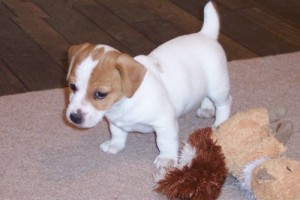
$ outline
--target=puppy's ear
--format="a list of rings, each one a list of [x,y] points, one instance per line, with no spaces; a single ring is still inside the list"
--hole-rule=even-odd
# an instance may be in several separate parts
[[[144,78],[146,72],[146,68],[143,65],[136,61],[130,56],[126,54],[121,54],[117,59],[116,63],[116,67],[119,71],[121,76],[123,89],[125,96],[130,97],[128,98],[132,97],[141,84]]]

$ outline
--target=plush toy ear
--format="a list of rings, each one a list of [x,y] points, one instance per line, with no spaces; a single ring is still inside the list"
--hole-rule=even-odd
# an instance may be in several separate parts
[[[260,169],[257,173],[257,175],[256,175],[258,179],[263,180],[276,180],[276,178],[269,174],[266,168],[264,168]]]
[[[146,72],[146,68],[143,65],[136,61],[130,56],[126,54],[121,54],[117,59],[116,64],[116,68],[119,70],[122,81],[123,93],[124,91],[125,96],[130,97],[128,98],[132,97],[141,84],[144,78]]]

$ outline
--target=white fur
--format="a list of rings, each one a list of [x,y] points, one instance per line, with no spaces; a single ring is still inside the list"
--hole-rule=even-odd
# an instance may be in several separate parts
[[[179,157],[178,165],[177,168],[181,170],[185,165],[190,166],[191,162],[197,155],[196,156],[196,151],[195,147],[191,146],[189,143],[185,143],[184,147],[183,148]]]
[[[88,102],[84,102],[84,98],[72,99],[70,105],[74,111],[75,108],[86,109],[83,113],[87,112],[90,117],[85,119],[85,127],[96,124],[95,122],[102,119],[103,115],[107,118],[112,136],[111,140],[105,142],[100,146],[103,151],[114,154],[120,151],[124,148],[128,132],[134,131],[145,132],[151,132],[155,131],[157,136],[157,145],[160,151],[160,155],[156,158],[155,163],[158,168],[176,164],[178,156],[178,131],[177,118],[182,115],[198,107],[199,108],[197,112],[200,117],[211,117],[216,109],[216,118],[214,126],[217,126],[228,118],[230,114],[231,100],[229,93],[229,79],[227,69],[227,62],[225,54],[222,48],[216,39],[219,31],[219,25],[217,13],[211,3],[208,3],[205,9],[205,19],[204,26],[200,32],[175,38],[163,44],[146,56],[142,55],[135,57],[134,59],[145,66],[147,71],[143,81],[133,97],[129,98],[124,97],[116,103],[107,111],[98,111],[94,108],[91,108]],[[87,86],[83,84],[86,80],[78,83],[80,87]],[[82,69],[84,74],[88,74],[85,67],[78,68]],[[93,65],[92,61],[88,61],[92,63],[85,63],[82,65]],[[83,75],[78,72],[78,77]]]
[[[202,33],[211,37],[212,38],[216,39],[218,38],[219,28],[219,20],[218,13],[216,12],[211,12],[216,8],[214,8],[212,3],[210,2],[208,3],[207,3],[204,9],[205,20],[201,31]]]

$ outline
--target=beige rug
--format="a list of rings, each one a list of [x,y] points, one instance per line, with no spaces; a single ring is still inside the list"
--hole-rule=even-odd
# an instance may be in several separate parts
[[[125,150],[117,155],[107,155],[99,150],[99,145],[110,137],[105,122],[92,129],[84,130],[75,129],[67,125],[64,120],[65,94],[63,89],[50,90],[0,97],[0,199],[27,200],[32,199],[55,200],[59,199],[68,200],[81,200],[85,199],[92,200],[117,200],[166,199],[152,192],[153,181],[152,176],[154,168],[152,163],[158,152],[154,142],[155,138],[153,134],[144,135],[135,133],[130,134]],[[276,106],[284,106],[288,108],[287,119],[294,123],[294,134],[288,143],[288,150],[287,155],[300,161],[300,52],[290,54],[230,62],[229,66],[232,85],[233,107],[233,112],[251,108],[264,106],[270,108]],[[180,119],[181,138],[185,139],[187,134],[200,127],[204,127],[212,123],[212,120],[201,120],[192,113]],[[225,200],[233,199],[234,200],[245,199],[244,193],[239,190],[235,185],[232,178],[229,178],[224,187],[220,199]]]

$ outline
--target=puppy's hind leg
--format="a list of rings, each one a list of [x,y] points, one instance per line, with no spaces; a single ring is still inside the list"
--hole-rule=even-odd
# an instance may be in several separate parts
[[[212,127],[215,128],[216,128],[222,123],[230,117],[231,108],[232,100],[231,96],[229,95],[227,95],[226,98],[222,99],[221,99],[214,101],[214,104],[216,108],[216,118],[214,123]]]
[[[212,101],[207,97],[201,102],[201,105],[199,109],[197,111],[197,116],[201,118],[213,118],[215,115],[215,108]]]

